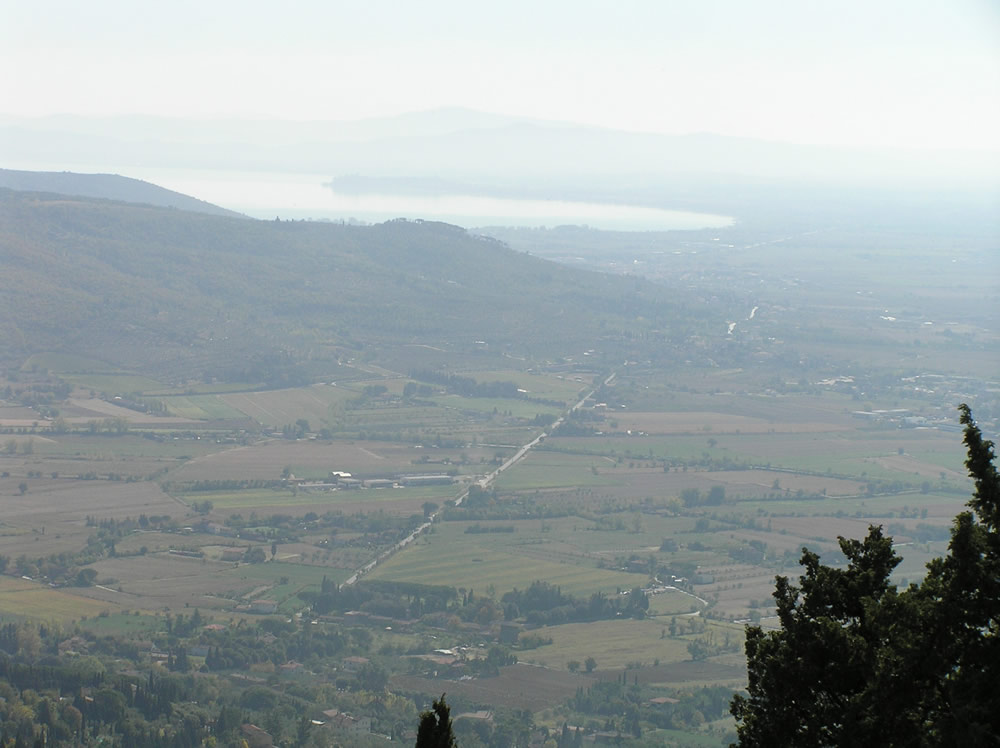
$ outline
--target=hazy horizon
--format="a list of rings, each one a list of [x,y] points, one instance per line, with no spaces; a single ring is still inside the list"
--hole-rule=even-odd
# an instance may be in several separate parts
[[[21,72],[0,82],[3,114],[16,117],[154,115],[188,119],[241,119],[349,122],[447,108],[492,112],[511,118],[564,122],[631,132],[667,134],[706,133],[801,144],[1000,151],[1000,11],[994,3],[972,0],[944,5],[924,2],[844,3],[826,7],[720,1],[688,6],[639,1],[616,5],[522,4],[487,10],[443,0],[411,8],[383,2],[353,5],[296,4],[277,13],[230,2],[173,4],[139,15],[119,0],[102,0],[85,6],[64,2],[9,7],[1,34],[5,67]]]

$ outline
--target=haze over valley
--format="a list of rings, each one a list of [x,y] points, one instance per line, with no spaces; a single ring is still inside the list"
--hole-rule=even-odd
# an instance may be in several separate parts
[[[971,0],[948,7],[848,4],[838,11],[720,2],[685,9],[638,2],[611,9],[515,5],[502,12],[432,2],[423,8],[292,6],[275,15],[228,3],[151,10],[146,22],[103,0],[87,13],[68,3],[49,14],[13,8],[1,53],[25,75],[0,83],[0,574],[0,745],[329,746],[423,745],[437,719],[462,748],[807,744],[916,734],[937,746],[996,729],[989,688],[996,636],[990,445],[1000,431],[1000,115],[985,92],[997,81],[996,9]],[[866,715],[847,726],[822,711],[835,701]],[[906,685],[887,696],[879,678]],[[786,682],[795,698],[765,689]]]

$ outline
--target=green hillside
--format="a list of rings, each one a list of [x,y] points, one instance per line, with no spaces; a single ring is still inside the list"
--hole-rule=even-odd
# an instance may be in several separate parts
[[[396,221],[369,227],[307,222],[263,222],[83,198],[0,190],[0,345],[6,360],[19,360],[40,350],[82,354],[134,371],[176,381],[205,377],[284,384],[316,376],[330,360],[362,354],[374,360],[404,344],[535,357],[579,356],[593,348],[595,359],[619,360],[648,345],[663,350],[684,343],[714,317],[703,302],[633,278],[610,276],[568,268],[515,251],[494,240],[470,235],[462,229],[441,223]]]

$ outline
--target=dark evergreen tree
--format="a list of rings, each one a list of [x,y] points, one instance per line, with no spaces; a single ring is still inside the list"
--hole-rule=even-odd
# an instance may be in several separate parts
[[[820,564],[818,556],[804,549],[801,562],[805,568],[798,587],[778,576],[775,596],[781,629],[766,633],[756,626],[747,627],[748,696],[735,696],[730,709],[738,721],[739,746],[904,745],[908,746],[997,745],[1000,728],[1000,584],[1000,482],[994,464],[993,443],[983,438],[966,405],[960,407],[968,455],[966,464],[976,485],[970,508],[955,519],[947,557],[930,562],[924,582],[899,592],[888,580],[899,560],[880,528],[872,527],[865,541],[839,540],[848,565],[842,570]]]
[[[416,743],[416,748],[453,748],[457,745],[454,738],[450,716],[450,710],[445,701],[445,694],[442,694],[441,698],[433,702],[431,710],[426,711],[421,714]]]
[[[923,614],[913,654],[916,663],[902,675],[921,684],[920,718],[931,727],[940,744],[972,746],[1000,744],[1000,600],[1000,480],[994,462],[994,443],[983,438],[967,405],[959,407],[965,428],[966,466],[975,486],[969,510],[958,515],[954,523],[947,557],[931,561],[925,581],[914,593]]]

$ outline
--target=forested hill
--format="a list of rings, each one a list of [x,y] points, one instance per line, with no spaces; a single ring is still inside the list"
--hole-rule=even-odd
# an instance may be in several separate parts
[[[240,381],[281,381],[288,371],[363,352],[372,355],[398,345],[418,343],[452,350],[480,346],[517,355],[576,356],[591,348],[608,357],[634,354],[635,346],[652,346],[663,352],[713,322],[707,304],[634,278],[609,276],[568,268],[514,251],[494,240],[473,236],[460,228],[440,223],[397,221],[371,226],[236,219],[168,209],[49,194],[0,190],[0,355],[9,362],[36,351],[74,352],[177,381],[189,377],[214,376]]]
[[[212,214],[236,217],[240,214],[201,200],[140,180],[113,174],[86,174],[70,172],[41,172],[0,169],[0,187],[14,190],[44,192],[144,204]]]

